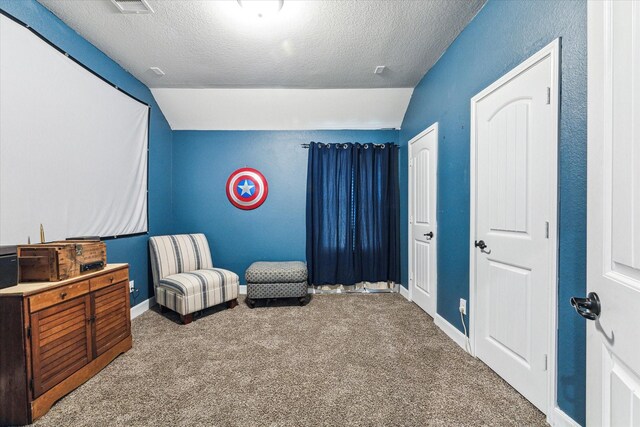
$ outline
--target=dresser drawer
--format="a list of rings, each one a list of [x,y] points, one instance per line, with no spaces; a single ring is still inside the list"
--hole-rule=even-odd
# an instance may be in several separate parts
[[[89,281],[82,281],[65,286],[59,287],[52,290],[40,293],[29,297],[29,308],[32,313],[57,304],[88,293],[89,291]]]
[[[123,281],[128,280],[128,269],[122,269],[120,270],[114,271],[107,274],[101,275],[97,277],[90,279],[90,287],[92,291],[94,291],[119,282]]]

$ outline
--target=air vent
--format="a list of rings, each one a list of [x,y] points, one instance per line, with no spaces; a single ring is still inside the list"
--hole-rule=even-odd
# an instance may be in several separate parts
[[[387,66],[376,66],[374,70],[374,74],[382,74],[384,71],[386,67]]]
[[[165,72],[161,69],[158,67],[150,67],[149,69],[155,74],[158,76],[164,76],[165,74]]]
[[[147,0],[111,0],[112,3],[117,7],[120,12],[127,14],[141,14],[154,13]]]

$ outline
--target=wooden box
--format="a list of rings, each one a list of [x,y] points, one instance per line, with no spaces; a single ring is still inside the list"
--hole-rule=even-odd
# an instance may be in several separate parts
[[[19,282],[40,282],[65,280],[82,274],[102,270],[106,265],[106,245],[100,241],[61,241],[52,243],[29,245],[22,245],[17,247]]]

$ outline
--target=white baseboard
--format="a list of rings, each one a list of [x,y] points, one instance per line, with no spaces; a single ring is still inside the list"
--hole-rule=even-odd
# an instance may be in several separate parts
[[[439,327],[443,332],[457,344],[466,351],[466,339],[465,335],[456,328],[441,316],[439,314],[435,314],[434,321],[435,325]]]
[[[155,296],[150,298],[142,302],[131,308],[131,319],[133,319],[139,316],[150,309],[150,308],[156,304],[155,300]]]
[[[403,297],[409,301],[411,301],[409,294],[409,290],[400,284],[399,287],[399,292]]]
[[[547,417],[547,421],[551,426],[556,427],[582,427],[574,420],[558,407],[557,406],[552,410],[552,414],[548,414],[551,415]]]

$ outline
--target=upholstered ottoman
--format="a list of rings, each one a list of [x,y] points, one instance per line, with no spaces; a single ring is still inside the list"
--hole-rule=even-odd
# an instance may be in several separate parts
[[[250,308],[254,308],[256,299],[286,298],[298,298],[301,305],[305,304],[309,301],[307,291],[307,270],[305,262],[295,261],[288,262],[254,262],[246,271],[245,276],[247,283],[247,296],[246,300],[247,304]]]

